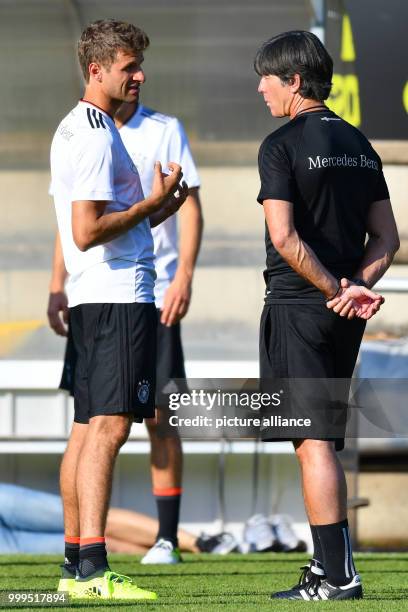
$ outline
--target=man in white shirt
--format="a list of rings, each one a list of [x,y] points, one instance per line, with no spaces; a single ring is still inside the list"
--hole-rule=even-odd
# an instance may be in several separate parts
[[[150,227],[158,224],[177,211],[187,196],[188,189],[185,181],[180,185],[182,174],[180,165],[169,162],[170,176],[163,175],[160,163],[156,162],[151,194],[145,199],[138,173],[122,142],[112,117],[123,102],[136,102],[145,77],[141,65],[149,40],[143,31],[130,24],[113,20],[102,20],[93,23],[83,31],[78,46],[78,56],[86,83],[84,98],[58,126],[51,148],[51,181],[65,266],[70,276],[67,288],[70,325],[77,358],[74,389],[75,407],[74,424],[61,467],[61,491],[64,505],[65,563],[59,589],[69,591],[75,598],[97,597],[109,599],[156,599],[156,594],[139,588],[128,579],[111,571],[107,561],[104,535],[115,459],[121,446],[127,439],[132,421],[154,416],[155,360],[157,319],[153,291],[155,279],[153,245]]]
[[[151,442],[151,461],[153,492],[156,501],[159,523],[157,542],[142,560],[142,564],[177,563],[181,560],[178,548],[177,536],[180,504],[182,492],[182,451],[177,429],[168,426],[168,400],[163,394],[170,380],[185,379],[184,361],[180,330],[180,320],[187,312],[191,296],[191,282],[200,244],[202,229],[201,207],[198,193],[200,182],[183,127],[176,118],[167,116],[139,104],[123,104],[115,115],[115,122],[127,150],[138,169],[145,194],[151,193],[153,175],[151,169],[152,162],[157,158],[165,169],[169,160],[174,160],[183,167],[183,176],[189,187],[189,194],[179,214],[180,222],[180,250],[178,246],[177,219],[174,215],[152,230],[154,240],[155,264],[157,276],[155,284],[155,298],[159,321],[158,328],[156,387],[157,422],[152,418],[146,421]]]
[[[163,115],[136,102],[122,105],[115,115],[115,122],[127,150],[138,170],[144,194],[150,194],[154,177],[153,166],[155,160],[159,160],[165,169],[171,159],[182,165],[184,178],[189,187],[188,197],[179,212],[180,228],[180,246],[178,242],[177,219],[174,215],[152,229],[156,267],[155,300],[159,318],[157,351],[156,388],[157,419],[147,419],[146,423],[151,441],[151,464],[153,491],[158,509],[159,527],[156,543],[143,559],[142,563],[176,563],[181,560],[178,548],[177,535],[182,487],[182,449],[177,429],[168,427],[168,411],[166,399],[162,393],[170,380],[185,378],[184,361],[180,330],[180,320],[187,312],[191,296],[191,282],[200,244],[202,229],[201,207],[198,193],[200,182],[183,127],[176,118]],[[59,313],[64,313],[66,302],[64,291],[66,273],[58,238],[55,251],[48,312],[51,327],[59,334],[66,335],[66,330]],[[75,350],[69,337],[61,387],[73,392],[73,372],[75,368]]]

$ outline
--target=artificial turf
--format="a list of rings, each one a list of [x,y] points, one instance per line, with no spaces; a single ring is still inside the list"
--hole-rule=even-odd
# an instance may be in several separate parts
[[[138,603],[133,604],[114,602],[110,603],[90,601],[88,605],[76,603],[69,606],[76,610],[98,608],[98,612],[114,605],[124,611],[142,607],[153,610],[204,612],[229,612],[277,610],[291,610],[313,604],[308,602],[270,601],[270,592],[288,587],[296,583],[299,573],[298,569],[307,559],[306,555],[267,553],[243,555],[233,554],[226,556],[185,554],[183,563],[175,566],[143,566],[138,563],[140,557],[117,555],[110,555],[111,568],[135,579],[139,586],[156,591],[159,596],[158,602]],[[376,554],[356,554],[356,565],[362,577],[365,591],[365,599],[360,601],[330,602],[318,602],[319,606],[329,606],[331,610],[378,610],[390,612],[404,610],[408,611],[408,553],[380,553]],[[1,555],[0,560],[0,591],[13,590],[30,590],[34,591],[55,590],[59,575],[58,565],[61,561],[61,557],[20,555],[12,556]],[[25,609],[48,611],[51,607],[32,606]],[[8,606],[1,609],[17,609]]]

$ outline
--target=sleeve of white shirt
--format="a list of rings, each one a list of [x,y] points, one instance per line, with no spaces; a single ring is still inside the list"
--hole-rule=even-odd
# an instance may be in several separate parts
[[[82,135],[74,144],[73,155],[74,174],[71,201],[86,200],[105,200],[110,201],[115,200],[115,194],[113,178],[112,142],[109,134],[104,130],[96,130],[87,138]]]
[[[174,119],[169,126],[169,137],[167,151],[167,161],[171,161],[179,164],[182,166],[183,174],[183,179],[190,188],[195,187],[200,187],[200,179],[191,152],[187,136],[182,125],[178,119]]]

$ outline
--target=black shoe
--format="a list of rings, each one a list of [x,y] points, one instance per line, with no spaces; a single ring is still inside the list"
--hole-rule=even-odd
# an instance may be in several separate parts
[[[273,598],[310,601],[331,600],[361,599],[363,596],[361,581],[359,575],[354,576],[351,582],[343,586],[339,587],[332,585],[325,579],[322,580],[319,576],[313,575],[312,579],[302,586],[298,586],[288,591],[274,594]]]
[[[235,537],[231,534],[227,532],[222,532],[213,536],[202,533],[197,539],[196,543],[200,551],[200,552],[218,554],[227,554],[233,552],[239,552],[239,545]]]
[[[327,579],[322,565],[318,560],[311,559],[308,564],[301,567],[302,572],[299,578],[298,584],[293,587],[290,590],[277,592],[272,594],[270,598],[297,599],[303,599],[300,591],[306,588],[317,588],[320,584],[321,581]]]
[[[349,583],[340,587],[332,585],[326,580],[322,580],[317,594],[319,600],[329,600],[363,599],[363,593],[360,576],[357,573]]]

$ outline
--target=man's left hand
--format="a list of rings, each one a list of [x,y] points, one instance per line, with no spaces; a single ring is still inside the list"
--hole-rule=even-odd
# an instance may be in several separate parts
[[[343,317],[350,319],[356,317],[368,320],[376,314],[384,302],[384,297],[363,286],[354,284],[349,280],[344,277],[341,281],[341,288],[337,297],[327,303],[327,307]]]
[[[179,322],[186,314],[188,310],[191,298],[191,280],[185,273],[177,273],[174,279],[168,288],[164,297],[164,302],[161,315],[161,323],[169,327]]]

